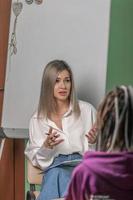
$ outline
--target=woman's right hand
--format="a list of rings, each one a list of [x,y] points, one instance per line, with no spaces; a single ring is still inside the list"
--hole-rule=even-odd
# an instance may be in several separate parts
[[[47,132],[47,137],[45,141],[44,140],[44,145],[46,148],[53,149],[54,147],[55,146],[56,146],[65,140],[61,139],[59,139],[60,133],[59,135],[56,131],[52,131],[54,130],[50,127],[48,134]]]

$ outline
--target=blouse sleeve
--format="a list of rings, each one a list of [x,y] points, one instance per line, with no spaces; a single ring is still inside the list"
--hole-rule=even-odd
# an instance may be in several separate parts
[[[93,125],[95,123],[96,119],[96,110],[91,104],[90,107],[91,105],[90,111],[91,121],[91,125]]]
[[[30,120],[29,131],[29,140],[26,147],[25,152],[25,154],[32,163],[34,167],[35,165],[43,170],[49,166],[52,163],[54,154],[54,149],[45,148],[43,145],[44,142],[47,136],[46,133],[49,131],[43,128],[45,127],[41,127],[38,120],[33,118]]]
[[[92,105],[91,108],[91,123],[92,121],[91,129],[92,127],[96,121],[96,111],[94,107]],[[96,143],[90,144],[92,143],[88,143],[88,150],[91,151],[95,151],[96,149]],[[88,131],[90,131],[89,129]]]
[[[89,132],[96,121],[96,110],[90,103],[86,103],[86,106],[84,119],[86,119],[88,120],[85,120],[85,128],[87,134]],[[96,148],[96,143],[93,144],[89,143],[88,144],[88,150],[90,151],[94,151]],[[85,117],[86,115],[86,118]]]

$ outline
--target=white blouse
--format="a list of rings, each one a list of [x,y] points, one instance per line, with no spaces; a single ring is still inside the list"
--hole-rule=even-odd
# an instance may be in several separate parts
[[[95,121],[96,111],[94,107],[90,104],[86,102],[82,101],[79,101],[79,105],[81,112],[81,114],[79,118],[75,118],[75,116],[73,112],[72,113],[72,109],[71,105],[67,113],[65,113],[62,119],[62,130],[58,128],[54,122],[48,119],[43,119],[37,118],[37,113],[35,113],[32,117],[30,121],[29,132],[29,140],[26,147],[25,152],[25,154],[35,167],[36,166],[37,166],[43,170],[52,164],[54,158],[58,156],[60,154],[66,154],[64,155],[71,154],[77,152],[83,155],[83,153],[92,147],[94,147],[94,145],[88,145],[88,142],[86,136],[85,136],[91,128]],[[60,138],[64,139],[64,141],[52,149],[46,148],[43,145],[44,142],[47,136],[46,133],[48,133],[50,127],[52,127],[54,131],[58,132],[60,135],[59,139]]]

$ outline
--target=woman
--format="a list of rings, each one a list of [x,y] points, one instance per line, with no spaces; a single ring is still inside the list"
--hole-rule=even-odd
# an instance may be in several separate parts
[[[58,60],[54,60],[47,64],[44,70],[41,87],[40,97],[38,109],[36,113],[32,117],[30,122],[29,135],[29,142],[26,148],[25,153],[34,166],[41,168],[44,172],[44,176],[41,189],[41,192],[37,200],[48,200],[56,198],[63,197],[67,188],[71,173],[74,167],[81,159],[83,154],[89,147],[89,142],[93,143],[95,136],[91,135],[88,136],[87,132],[90,130],[95,120],[95,111],[94,107],[90,104],[82,101],[78,101],[76,98],[74,86],[73,75],[71,69],[65,61]]]
[[[75,168],[66,199],[67,200],[104,200],[102,199],[111,200],[133,200],[133,87],[129,86],[130,87],[121,86],[112,91],[108,93],[98,110],[97,118],[98,138],[97,148],[98,152],[87,152],[84,156],[84,158],[81,164]]]

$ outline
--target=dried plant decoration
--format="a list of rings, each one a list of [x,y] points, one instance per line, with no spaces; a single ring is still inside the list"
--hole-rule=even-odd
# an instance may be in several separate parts
[[[17,1],[12,3],[12,9],[15,16],[14,24],[12,33],[11,38],[11,40],[9,46],[10,55],[12,56],[12,55],[17,53],[17,48],[16,33],[16,29],[17,21],[18,17],[21,12],[23,7],[23,3],[22,2],[18,2],[20,1],[18,0]],[[34,0],[35,3],[39,5],[40,4],[44,1],[42,0]],[[33,0],[26,0],[24,1],[28,4],[32,4],[33,2]]]
[[[16,1],[18,2],[13,2],[12,5],[12,9],[15,16],[14,24],[12,33],[11,38],[11,40],[9,46],[10,55],[16,54],[17,53],[17,49],[16,44],[17,44],[16,39],[16,28],[18,15],[21,13],[23,6],[22,2],[20,2]]]
[[[20,14],[23,7],[23,4],[20,2],[14,2],[13,5],[13,11],[16,17]]]

